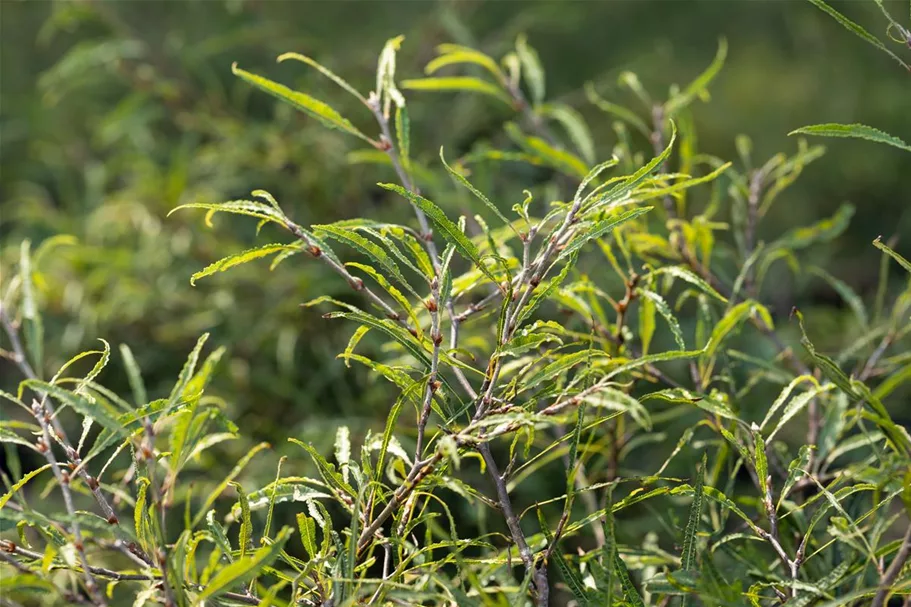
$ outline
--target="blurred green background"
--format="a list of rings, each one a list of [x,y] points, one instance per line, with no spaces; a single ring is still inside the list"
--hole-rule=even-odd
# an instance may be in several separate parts
[[[353,327],[321,319],[322,311],[299,304],[322,294],[350,300],[349,289],[322,265],[297,257],[269,273],[264,264],[250,264],[191,286],[188,276],[218,258],[285,235],[255,233],[255,223],[218,216],[213,229],[205,228],[200,213],[166,214],[179,203],[242,198],[258,187],[271,191],[299,224],[327,222],[359,215],[411,221],[401,203],[374,185],[392,177],[387,167],[348,162],[360,142],[333,132],[246,86],[231,75],[231,62],[326,99],[362,129],[371,129],[371,117],[342,92],[301,64],[275,64],[276,55],[291,50],[314,56],[364,92],[372,87],[377,54],[388,37],[405,34],[398,70],[399,78],[418,76],[440,42],[469,43],[498,58],[525,32],[546,66],[549,95],[578,107],[594,133],[600,158],[608,157],[616,141],[610,118],[587,102],[581,85],[592,80],[607,99],[633,104],[616,83],[619,72],[632,69],[659,99],[673,83],[686,84],[712,61],[720,36],[729,40],[729,57],[708,101],[694,107],[700,150],[735,160],[735,135],[752,137],[757,164],[777,152],[797,149],[791,129],[819,122],[863,122],[911,140],[909,74],[808,3],[796,1],[423,2],[284,2],[255,0],[144,2],[33,2],[3,1],[0,130],[3,268],[15,262],[23,238],[37,243],[54,234],[72,234],[79,244],[58,249],[40,294],[47,307],[48,369],[104,339],[131,344],[154,397],[167,392],[199,333],[211,331],[213,343],[229,348],[214,386],[247,436],[280,444],[289,434],[327,444],[341,418],[355,431],[383,423],[392,392],[360,367],[347,368],[336,359]],[[879,255],[869,242],[878,235],[911,234],[911,155],[864,142],[828,139],[828,155],[809,166],[760,227],[760,238],[771,240],[790,228],[828,217],[846,200],[859,208],[847,233],[831,245],[806,251],[808,261],[822,265],[868,297],[875,287]],[[441,144],[455,157],[479,141],[498,138],[509,110],[481,97],[411,93],[413,150],[432,167]],[[847,311],[825,282],[796,283],[783,272],[764,293],[782,317],[796,303],[838,342]],[[506,209],[518,200],[535,172],[510,167],[497,176],[496,193]],[[837,7],[881,36],[886,25],[873,2],[849,2]],[[115,362],[102,378],[109,386],[128,388]],[[908,14],[908,2],[885,2],[899,19]],[[3,387],[15,386],[15,371],[4,366]],[[250,445],[238,440],[226,449],[244,452]],[[456,211],[457,200],[440,203]]]

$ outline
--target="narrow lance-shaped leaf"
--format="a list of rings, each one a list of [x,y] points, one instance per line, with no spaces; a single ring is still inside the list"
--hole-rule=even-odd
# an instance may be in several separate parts
[[[375,142],[361,132],[349,121],[343,117],[331,106],[304,93],[292,89],[268,79],[246,71],[237,67],[236,62],[232,67],[232,72],[247,82],[317,119],[328,127],[338,129],[356,136],[374,146]]]
[[[548,104],[541,107],[539,112],[555,120],[561,124],[583,159],[589,164],[595,163],[595,153],[594,142],[590,131],[579,112],[567,105],[561,104]]]
[[[368,105],[367,100],[355,89],[346,81],[327,68],[308,56],[293,52],[287,52],[277,57],[277,62],[281,63],[287,60],[293,60],[302,62],[316,69],[325,76],[333,81],[339,86],[360,100],[364,105]]]
[[[41,393],[46,393],[63,404],[70,407],[82,416],[90,418],[118,436],[125,436],[128,432],[119,421],[115,412],[111,411],[105,401],[98,399],[91,401],[73,392],[64,389],[59,386],[37,380],[25,380],[21,384]]]
[[[595,89],[593,84],[590,82],[585,85],[586,96],[590,102],[603,111],[611,115],[628,124],[639,131],[646,138],[650,137],[650,130],[642,119],[630,110],[624,107],[613,103],[600,96]]]
[[[671,130],[671,135],[667,146],[659,155],[655,157],[648,163],[633,174],[605,193],[599,195],[592,201],[587,202],[587,207],[595,207],[613,203],[622,199],[656,170],[660,167],[669,156],[675,143],[677,135],[677,128],[674,122],[670,120]]]
[[[873,241],[873,245],[891,257],[903,267],[907,272],[911,273],[911,262],[880,241],[880,237],[878,237]]]
[[[468,237],[459,229],[457,225],[447,218],[444,212],[434,203],[395,184],[379,183],[380,187],[393,191],[408,199],[431,219],[447,241],[453,244],[460,253],[469,260],[491,280],[496,283],[496,278],[481,260],[480,253]]]
[[[272,543],[257,550],[252,554],[236,561],[230,565],[220,570],[204,587],[197,600],[197,605],[204,605],[207,599],[218,596],[232,589],[237,587],[256,576],[266,567],[277,559],[292,532],[291,527],[285,527],[277,535]]]
[[[297,520],[302,543],[310,559],[315,558],[319,551],[317,546],[316,529],[316,521],[302,512],[296,514]]]
[[[858,138],[885,144],[911,152],[911,146],[899,138],[875,128],[861,124],[848,124],[826,123],[802,127],[790,132],[789,135],[801,134],[825,136],[827,137]]]
[[[633,209],[616,216],[599,221],[593,224],[590,229],[574,237],[566,247],[562,250],[557,258],[558,262],[567,258],[589,241],[600,238],[612,230],[619,225],[642,215],[652,210],[653,207],[643,207],[641,208]]]
[[[22,292],[22,313],[25,323],[25,334],[26,344],[33,358],[32,362],[35,371],[40,376],[42,371],[43,363],[43,352],[44,330],[42,318],[38,312],[33,276],[32,261],[30,250],[30,241],[24,240],[20,247],[20,276]]]
[[[513,103],[509,95],[501,88],[495,84],[475,77],[457,76],[459,77],[432,77],[406,80],[401,83],[403,88],[412,90],[435,91],[452,91],[477,92],[495,98],[512,107]]]
[[[683,570],[688,571],[694,570],[696,566],[695,556],[696,552],[696,537],[701,519],[704,493],[704,482],[705,470],[707,459],[704,453],[701,463],[697,466],[693,500],[691,507],[688,521],[685,532],[684,544],[681,559],[681,566]]]
[[[448,65],[469,63],[483,67],[499,82],[505,82],[505,76],[495,60],[486,54],[471,48],[455,44],[440,44],[437,49],[441,54],[426,65],[425,72],[428,76]]]
[[[206,216],[206,224],[211,227],[211,216],[216,213],[223,212],[250,216],[274,222],[284,226],[287,225],[287,219],[284,214],[269,205],[254,201],[246,200],[234,200],[220,203],[189,203],[178,206],[168,212],[168,216],[179,210],[191,208],[205,209],[209,211]]]
[[[822,0],[808,0],[814,5],[831,16],[845,28],[875,47],[886,53],[890,56],[907,70],[911,71],[911,67],[907,64],[890,50],[878,39],[861,26],[846,17],[841,13]]]
[[[136,406],[141,406],[148,402],[148,396],[142,376],[140,368],[131,350],[127,344],[120,344],[120,351],[128,377]]]
[[[3,508],[12,497],[27,483],[33,478],[51,467],[51,464],[46,464],[31,471],[26,474],[16,483],[11,487],[9,491],[0,498],[0,508]]]
[[[551,558],[556,565],[566,583],[573,595],[578,605],[585,607],[593,604],[590,600],[589,593],[579,572],[569,565],[558,546],[552,546]],[[544,516],[540,508],[536,509],[539,525],[548,543],[552,544],[559,539],[554,537]]]
[[[537,105],[541,103],[545,96],[545,74],[538,55],[534,48],[529,45],[525,35],[521,35],[517,38],[516,45],[516,53],[520,62],[525,82],[529,89],[533,103]]]
[[[515,234],[519,236],[518,232],[511,222],[507,219],[492,201],[468,181],[462,174],[455,170],[446,162],[442,146],[440,149],[440,159],[446,169],[452,177],[467,189],[488,208],[505,224],[510,227]]]
[[[233,487],[238,495],[241,513],[240,525],[238,535],[238,546],[240,550],[240,558],[246,557],[248,550],[252,547],[253,539],[253,531],[250,505],[245,491],[240,483],[232,482],[228,484]]]
[[[417,298],[418,294],[405,278],[396,262],[383,249],[373,242],[356,233],[354,230],[342,228],[334,225],[316,225],[312,227],[319,235],[325,235],[333,239],[353,247],[362,253],[370,257],[390,274],[404,287]]]
[[[685,350],[685,344],[683,335],[679,324],[665,300],[659,295],[652,291],[644,289],[639,290],[640,295],[652,304],[657,311],[665,320],[668,324],[676,343],[680,350]]]
[[[666,115],[670,116],[689,105],[698,96],[704,95],[707,87],[716,76],[722,68],[727,55],[728,46],[725,38],[719,39],[718,49],[715,57],[709,67],[680,93],[672,97],[665,105],[665,111]]]
[[[201,278],[215,274],[260,258],[268,256],[281,251],[294,249],[294,247],[281,244],[271,244],[254,248],[232,255],[222,258],[199,271],[193,274],[190,279],[191,285],[195,286],[197,280]]]

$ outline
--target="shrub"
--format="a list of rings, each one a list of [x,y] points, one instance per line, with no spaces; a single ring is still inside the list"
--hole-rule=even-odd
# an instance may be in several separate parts
[[[271,482],[248,479],[244,469],[269,444],[254,446],[222,480],[211,478],[204,464],[212,449],[242,432],[225,414],[223,400],[205,392],[224,349],[204,353],[208,335],[201,336],[166,398],[151,399],[131,348],[117,349],[132,391],[124,396],[97,381],[112,354],[110,345],[76,356],[47,378],[41,308],[42,269],[63,239],[21,244],[18,272],[7,282],[0,313],[10,357],[24,376],[17,394],[2,394],[10,411],[0,427],[9,463],[1,520],[19,533],[2,540],[3,586],[10,600],[38,603],[388,605],[574,604],[583,605],[883,605],[909,588],[905,566],[911,547],[911,436],[890,415],[891,401],[900,404],[911,369],[907,352],[911,283],[890,289],[890,263],[911,271],[911,264],[886,244],[874,242],[883,254],[876,300],[869,307],[847,284],[802,260],[802,251],[837,238],[853,215],[853,207],[762,243],[758,225],[778,197],[823,150],[799,139],[795,151],[756,163],[744,138],[735,163],[699,151],[689,106],[703,99],[726,57],[724,40],[712,64],[690,83],[658,101],[628,72],[619,80],[642,105],[631,111],[587,87],[588,100],[616,118],[617,143],[609,160],[597,162],[595,137],[573,107],[547,98],[545,75],[532,46],[522,37],[499,61],[467,46],[441,45],[422,78],[398,81],[395,62],[402,38],[390,39],[379,56],[375,90],[365,95],[310,57],[290,52],[278,58],[311,67],[359,101],[376,126],[360,126],[321,100],[234,65],[237,77],[365,145],[358,159],[378,165],[396,180],[379,184],[401,209],[399,223],[359,218],[305,227],[270,193],[258,189],[246,200],[184,203],[175,209],[204,209],[206,225],[222,213],[250,216],[273,243],[230,254],[190,276],[191,284],[245,263],[318,263],[351,289],[348,298],[320,294],[305,304],[355,328],[341,360],[366,367],[391,393],[385,428],[360,434],[338,427],[331,456],[294,437]],[[411,147],[409,106],[427,92],[479,93],[516,114],[503,128],[512,147],[441,148],[438,158]],[[764,287],[781,259],[795,275],[826,281],[857,317],[852,342],[835,354],[813,344],[820,331],[813,318],[763,303]],[[857,126],[824,125],[805,129],[807,133],[864,136],[896,145],[893,137]],[[497,192],[496,176],[514,165],[527,172],[527,191]],[[650,528],[623,529],[632,511],[650,513]],[[657,470],[642,467],[643,450],[666,452]],[[764,410],[741,408],[746,394],[761,394]],[[287,475],[306,457],[313,475]],[[24,470],[18,453],[47,460]],[[759,342],[765,357],[742,351],[746,342]]]

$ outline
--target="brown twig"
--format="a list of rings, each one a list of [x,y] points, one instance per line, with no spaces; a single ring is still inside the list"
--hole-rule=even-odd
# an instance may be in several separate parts
[[[879,583],[879,589],[874,597],[871,607],[883,607],[888,596],[892,589],[892,585],[900,573],[911,553],[911,524],[906,531],[899,549],[895,557],[887,569],[882,576]]]

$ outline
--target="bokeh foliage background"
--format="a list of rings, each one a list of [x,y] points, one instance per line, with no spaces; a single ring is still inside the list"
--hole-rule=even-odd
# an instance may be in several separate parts
[[[273,61],[281,52],[298,51],[313,56],[363,90],[369,90],[379,49],[392,35],[405,34],[398,72],[401,78],[418,76],[439,42],[459,42],[500,56],[525,32],[546,66],[550,95],[579,108],[595,135],[599,158],[607,157],[616,141],[610,118],[587,102],[581,85],[592,80],[602,95],[618,102],[633,102],[616,84],[619,72],[632,69],[656,93],[694,78],[713,57],[720,37],[729,40],[728,62],[712,87],[712,100],[694,106],[700,148],[723,158],[735,158],[735,136],[750,136],[758,163],[779,151],[793,152],[797,143],[786,133],[807,123],[864,122],[907,139],[911,129],[907,74],[807,3],[731,1],[491,2],[282,2],[249,0],[162,2],[5,2],[0,22],[2,261],[9,268],[24,238],[36,244],[55,234],[72,234],[74,243],[57,250],[41,294],[46,306],[48,368],[55,367],[99,338],[132,345],[153,395],[167,391],[199,333],[210,330],[214,342],[230,349],[213,386],[249,441],[267,440],[281,448],[287,435],[329,445],[339,420],[356,429],[381,426],[389,407],[389,390],[360,367],[347,368],[336,357],[352,329],[322,319],[320,311],[298,305],[321,294],[350,300],[350,290],[322,265],[299,259],[269,273],[263,264],[249,264],[191,287],[189,276],[215,259],[254,245],[257,236],[250,222],[218,217],[218,230],[204,229],[197,214],[165,215],[179,203],[236,199],[259,187],[271,191],[300,224],[324,223],[354,216],[404,218],[402,202],[374,185],[392,176],[387,167],[356,162],[357,140],[341,137],[241,83],[230,74],[231,62],[325,98],[365,130],[371,119],[314,71]],[[833,139],[823,160],[811,164],[765,218],[758,237],[770,241],[791,228],[831,216],[846,200],[858,208],[850,227],[834,244],[803,253],[869,298],[875,288],[879,254],[869,243],[875,236],[911,235],[911,157],[884,146]],[[441,143],[453,157],[488,139],[499,141],[509,110],[479,96],[423,95],[411,108],[413,148],[432,167]],[[795,305],[814,320],[816,345],[833,348],[857,337],[848,333],[850,311],[824,281],[797,280],[779,263],[765,291],[779,324],[787,325],[787,313]],[[522,188],[548,177],[531,169],[503,166],[495,193],[505,209],[521,199]],[[873,3],[849,2],[836,7],[878,34],[886,27]],[[236,441],[221,448],[221,466],[249,450],[250,442]],[[113,360],[103,379],[109,385],[127,387]],[[746,410],[765,407],[770,394],[755,394],[739,405]],[[4,389],[19,381],[13,368],[3,367]],[[440,205],[458,213],[462,198],[441,199]],[[258,469],[264,478],[274,473],[274,457]],[[907,12],[907,2],[886,3],[898,16]],[[763,357],[762,345],[746,343],[742,348]],[[909,424],[909,412],[895,412],[897,422]]]

